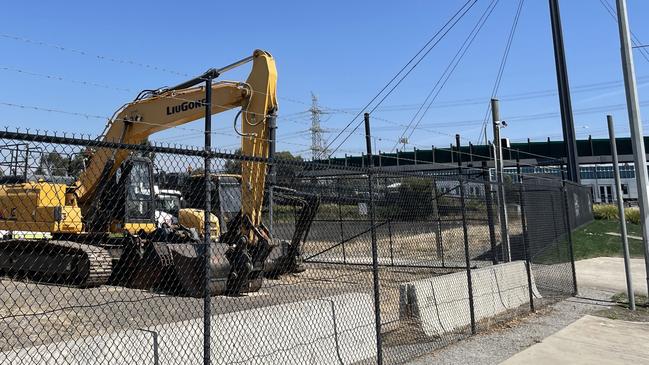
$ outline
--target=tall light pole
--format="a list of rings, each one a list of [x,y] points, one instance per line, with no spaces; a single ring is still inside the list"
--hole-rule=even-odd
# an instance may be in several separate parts
[[[554,51],[556,72],[561,114],[564,144],[566,148],[567,164],[567,174],[568,180],[579,183],[580,181],[576,140],[568,77],[561,22],[558,0],[549,0],[550,14],[552,28]]]
[[[641,218],[642,233],[644,248],[645,265],[647,286],[649,290],[649,210],[649,193],[647,189],[648,169],[647,169],[645,148],[640,113],[635,74],[627,11],[626,0],[617,0],[617,11],[621,50],[621,54],[629,121],[634,160],[636,181],[638,194],[638,202]]]

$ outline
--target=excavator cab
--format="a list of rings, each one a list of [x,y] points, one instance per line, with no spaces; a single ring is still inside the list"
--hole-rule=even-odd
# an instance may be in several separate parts
[[[93,209],[88,209],[90,216],[87,222],[89,232],[128,233],[134,235],[145,233],[151,233],[156,230],[155,209],[155,200],[152,163],[149,158],[138,156],[131,156],[123,162],[111,176],[109,171],[105,171],[106,177],[98,190],[98,198],[93,201]],[[108,163],[105,170],[109,170],[112,163]]]
[[[125,213],[122,228],[130,233],[138,233],[142,231],[149,233],[156,229],[155,210],[155,199],[152,168],[152,163],[148,158],[142,157],[133,157],[125,161],[125,168],[128,172],[123,182],[121,193],[125,195]]]

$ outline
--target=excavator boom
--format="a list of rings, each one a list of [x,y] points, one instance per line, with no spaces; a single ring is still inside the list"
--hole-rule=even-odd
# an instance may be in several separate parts
[[[253,62],[251,73],[245,83],[228,81],[214,83],[212,87],[211,107],[212,115],[242,106],[242,153],[247,156],[268,157],[268,133],[265,119],[269,112],[276,110],[277,106],[276,91],[277,73],[274,59],[266,51],[256,50],[253,56],[245,59]],[[202,118],[205,114],[205,93],[204,86],[181,88],[182,84],[174,88],[151,92],[148,97],[137,99],[121,108],[109,123],[103,135],[103,140],[132,144],[142,143],[152,134]],[[86,170],[82,173],[77,182],[76,195],[80,206],[87,207],[93,197],[107,163],[112,163],[111,174],[115,171],[128,155],[128,151],[101,148],[93,153]],[[246,163],[243,170],[244,185],[256,188],[261,181],[261,191],[254,194],[253,189],[244,189],[242,198],[246,212],[254,222],[259,223],[261,202],[263,198],[263,184],[265,180],[266,166],[260,163]],[[220,70],[231,69],[231,65]]]

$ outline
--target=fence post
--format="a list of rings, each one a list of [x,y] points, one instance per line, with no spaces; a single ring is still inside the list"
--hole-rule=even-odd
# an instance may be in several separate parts
[[[461,211],[463,227],[464,245],[466,269],[468,289],[471,329],[472,334],[476,333],[475,313],[474,306],[474,301],[472,283],[472,278],[470,262],[470,257],[468,233],[466,214],[465,192],[464,183],[462,176],[459,176],[458,180],[459,184],[460,193]]]
[[[461,146],[460,138],[460,134],[456,134],[455,137],[456,141],[457,155],[458,173],[459,173],[461,177],[463,173],[462,163]]]
[[[621,235],[625,268],[625,274],[629,304],[629,308],[633,311],[635,311],[635,301],[630,264],[630,259],[627,234],[623,196],[621,188],[620,175],[614,127],[613,117],[608,114],[607,120],[611,150],[615,182],[615,190],[618,209],[618,214],[620,221],[620,231]]]
[[[204,163],[205,191],[204,231],[203,257],[204,269],[204,296],[203,305],[204,309],[203,320],[204,331],[203,336],[203,361],[204,365],[211,365],[211,299],[209,287],[211,280],[210,254],[211,252],[211,229],[210,225],[211,199],[211,186],[210,165],[211,161],[210,157],[211,149],[211,117],[212,79],[208,76],[205,81],[205,144],[204,148],[206,153]]]
[[[519,174],[520,181],[519,182],[519,199],[521,210],[521,223],[523,234],[523,245],[526,264],[526,271],[530,304],[530,311],[535,312],[534,300],[534,296],[532,287],[531,258],[530,250],[529,245],[529,237],[528,233],[526,213],[525,204],[525,191],[524,184]]]
[[[489,236],[492,255],[492,261],[493,265],[498,264],[497,253],[497,243],[495,232],[495,224],[493,208],[493,201],[492,192],[489,173],[487,165],[487,161],[482,161],[482,168],[484,172],[483,178],[484,182],[485,196],[485,200],[487,212],[487,217],[489,232]]]
[[[569,247],[569,253],[571,265],[572,272],[573,286],[573,295],[577,295],[578,293],[576,274],[574,255],[571,227],[568,196],[565,179],[562,182],[562,190],[564,205],[564,211],[565,219],[567,230],[567,235]]]
[[[391,262],[391,266],[394,266],[394,257],[393,248],[392,233],[391,222],[391,218],[388,218],[388,230],[389,242],[390,258]]]
[[[366,144],[369,161],[369,165],[367,171],[368,181],[369,203],[368,211],[370,219],[371,247],[372,249],[372,264],[373,280],[374,300],[375,322],[377,352],[377,365],[383,365],[382,347],[381,326],[380,293],[378,258],[378,249],[376,237],[374,204],[373,189],[373,164],[371,140],[369,113],[365,113],[364,117]]]
[[[341,188],[340,183],[341,185],[341,180],[339,177],[337,180],[338,200],[338,211],[340,230],[340,234],[342,245],[343,263],[346,263],[346,250],[344,240],[345,242],[344,231],[344,225],[342,215],[342,210],[340,197],[342,196]]]
[[[441,260],[441,266],[444,267],[445,265],[444,255],[443,240],[442,224],[441,219],[439,212],[439,208],[437,184],[437,180],[434,178],[430,181],[432,181],[433,198],[432,202],[433,206],[432,205],[433,214],[436,220],[435,226],[436,246],[436,254],[437,258]]]

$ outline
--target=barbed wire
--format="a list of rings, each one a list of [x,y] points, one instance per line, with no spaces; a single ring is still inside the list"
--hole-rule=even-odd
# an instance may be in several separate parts
[[[123,92],[135,92],[131,89],[118,87],[91,81],[72,79],[60,76],[40,73],[30,71],[18,68],[6,66],[0,66],[0,70],[6,71],[10,71],[26,75],[49,79],[51,80],[58,81],[68,82],[81,85],[107,89],[112,90]]]
[[[119,64],[126,64],[140,67],[142,68],[160,71],[180,76],[190,77],[190,75],[186,73],[173,70],[163,67],[156,66],[151,64],[109,56],[96,54],[84,50],[62,46],[60,45],[32,39],[20,36],[4,33],[0,33],[0,37],[29,44],[41,46],[56,49],[62,51],[69,52],[88,57],[90,57]]]
[[[0,33],[0,37],[38,46],[53,48],[62,51],[73,53],[98,59],[99,60],[104,60],[119,64],[126,64],[152,70],[160,71],[183,77],[193,77],[190,74],[168,68],[146,63],[109,56],[95,54],[91,52],[79,49],[68,47],[15,35]],[[311,104],[293,98],[280,96],[279,99],[308,106]],[[60,78],[56,76],[43,74],[21,70],[23,73],[50,78],[55,80]],[[266,96],[267,94],[260,91],[255,92]],[[95,82],[88,82],[90,86]],[[108,87],[116,90],[120,88]]]
[[[86,118],[103,119],[101,120],[109,119],[110,117],[99,115],[55,109],[37,106],[28,105],[4,102],[5,101],[0,101],[0,105],[15,107],[25,109],[31,109],[41,111],[59,113],[84,117]],[[181,126],[176,126],[172,128],[193,132],[204,135],[205,131],[200,129]],[[141,121],[131,121],[134,123],[154,126],[169,127],[163,124]],[[217,130],[211,130],[212,134],[229,136],[232,137],[239,137],[239,136],[232,134],[220,132]],[[306,144],[295,143],[282,140],[274,142],[289,144],[299,146],[310,146]],[[273,141],[269,139],[262,139],[271,143]],[[258,136],[254,138],[261,139]]]

